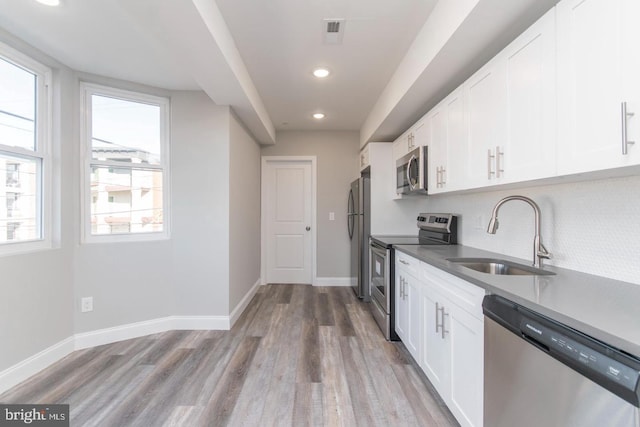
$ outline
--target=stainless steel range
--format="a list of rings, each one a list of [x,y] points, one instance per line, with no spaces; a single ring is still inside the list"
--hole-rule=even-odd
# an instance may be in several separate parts
[[[451,214],[440,214],[420,213],[417,219],[417,224],[419,231],[417,236],[379,235],[370,237],[369,275],[371,298],[371,309],[373,316],[388,340],[399,340],[395,330],[395,317],[394,313],[395,301],[395,252],[392,245],[449,245],[457,243],[457,217]]]

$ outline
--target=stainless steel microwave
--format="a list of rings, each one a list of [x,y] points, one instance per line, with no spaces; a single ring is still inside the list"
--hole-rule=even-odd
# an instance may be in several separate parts
[[[427,146],[420,146],[401,158],[397,160],[396,165],[396,190],[397,194],[427,193]]]

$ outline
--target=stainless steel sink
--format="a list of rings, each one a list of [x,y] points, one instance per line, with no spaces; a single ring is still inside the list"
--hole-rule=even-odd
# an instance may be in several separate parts
[[[448,258],[447,260],[458,265],[483,273],[497,275],[515,275],[519,276],[526,275],[554,275],[554,273],[530,266],[512,262],[507,260],[487,258]]]

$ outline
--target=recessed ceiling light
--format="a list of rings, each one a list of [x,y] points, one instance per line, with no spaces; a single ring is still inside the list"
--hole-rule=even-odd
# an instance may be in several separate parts
[[[314,118],[319,120],[324,118],[325,116],[325,114],[321,113],[315,113],[313,114],[313,118]]]
[[[38,2],[44,5],[51,6],[59,6],[60,4],[60,0],[35,0]]]
[[[323,78],[327,77],[330,73],[330,72],[328,69],[324,68],[317,68],[313,70],[313,75],[318,78]]]

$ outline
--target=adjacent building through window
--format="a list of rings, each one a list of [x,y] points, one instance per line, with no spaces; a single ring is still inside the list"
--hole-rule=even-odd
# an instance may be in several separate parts
[[[0,43],[0,254],[5,254],[50,246],[50,211],[52,166],[50,162],[50,150],[49,87],[50,71],[47,67]]]
[[[85,203],[85,241],[134,240],[166,237],[168,233],[167,221],[168,211],[168,99],[83,83],[83,93],[86,154],[85,163],[87,173]]]

